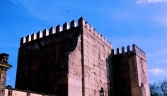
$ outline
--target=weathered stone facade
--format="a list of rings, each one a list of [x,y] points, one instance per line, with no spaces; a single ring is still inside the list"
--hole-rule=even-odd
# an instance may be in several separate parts
[[[146,56],[144,52],[139,48],[135,45],[133,44],[132,48],[131,49],[133,50],[130,50],[130,46],[127,46],[127,52],[125,52],[125,48],[123,46],[122,49],[121,48],[122,52],[121,54],[118,47],[117,49],[116,52],[116,54],[114,54],[114,50],[112,50],[112,54],[113,72],[113,81],[114,87],[113,85],[114,93],[117,96],[150,96],[149,88],[148,77],[146,61]]]
[[[77,24],[73,21],[70,22],[70,26],[66,23],[63,24],[63,31],[60,25],[58,25],[55,32],[53,27],[48,30],[46,28],[43,32],[39,32],[36,34],[29,35],[25,38],[21,38],[20,46],[19,50],[18,59],[18,64],[16,80],[16,88],[19,89],[28,90],[50,94],[55,94],[61,96],[99,96],[99,92],[102,86],[105,91],[106,96],[126,96],[138,96],[134,94],[144,94],[148,90],[142,89],[136,92],[137,88],[143,85],[146,86],[148,85],[146,62],[145,58],[141,59],[137,54],[129,58],[130,55],[125,56],[121,57],[112,54],[111,49],[112,51],[112,46],[109,41],[108,41],[100,34],[86,22],[85,22],[82,17],[78,20],[78,26],[75,25]],[[125,71],[120,72],[122,62],[127,62],[127,67]],[[131,65],[136,68],[136,74],[130,73],[133,71],[128,64],[132,64]],[[133,76],[136,76],[137,82],[136,80],[134,84],[131,80]],[[117,92],[122,92],[126,94],[123,95],[117,95]],[[118,84],[126,85],[122,88],[116,87],[114,86],[122,86]],[[139,64],[133,62],[138,62],[142,62],[143,67]],[[140,96],[150,96],[148,95],[137,95]],[[116,82],[117,78],[120,81]],[[140,78],[145,78],[146,76],[146,80]],[[129,91],[125,92],[125,90],[126,89]],[[139,58],[137,59],[131,59],[133,58]],[[115,70],[116,67],[119,70]],[[123,79],[126,81],[121,81]]]
[[[5,95],[4,93],[4,95],[0,95],[1,96],[56,96],[58,95],[50,94],[40,93],[29,91],[31,90],[20,90],[12,88],[9,84],[4,90]]]
[[[12,67],[9,63],[8,65],[8,57],[9,55],[5,53],[1,53],[3,54],[0,54],[0,96],[4,96],[5,89],[6,85],[6,75],[7,69],[11,68]]]

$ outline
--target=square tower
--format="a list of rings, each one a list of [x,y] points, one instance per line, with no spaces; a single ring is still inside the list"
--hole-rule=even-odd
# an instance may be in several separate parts
[[[124,47],[122,47],[122,54],[117,47],[116,54],[114,54],[114,50],[112,50],[112,54],[113,72],[113,81],[114,87],[113,85],[114,92],[114,96],[150,96],[149,85],[148,80],[148,76],[146,60],[146,56],[145,52],[143,52],[140,48],[133,44],[131,49],[130,51],[130,46],[127,46],[127,50],[126,52]]]
[[[37,34],[28,35],[26,38],[21,38],[20,46],[18,56],[18,63],[17,70],[16,83],[15,87],[18,89],[27,90],[44,93],[51,94],[55,94],[61,96],[99,96],[99,92],[102,86],[106,94],[106,96],[110,96],[110,93],[112,89],[111,84],[111,69],[110,71],[111,65],[111,60],[110,56],[112,47],[110,43],[100,34],[86,22],[85,22],[82,17],[78,21],[78,26],[75,25],[77,24],[73,21],[70,22],[70,27],[67,22],[63,24],[63,28],[59,25],[57,26],[55,32],[53,27],[48,30],[46,29],[42,32],[39,31]]]

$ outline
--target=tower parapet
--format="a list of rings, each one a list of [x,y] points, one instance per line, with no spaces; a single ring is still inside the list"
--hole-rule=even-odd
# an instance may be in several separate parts
[[[69,26],[67,22],[66,21],[63,25],[63,31],[70,29],[69,28]]]
[[[134,44],[132,46],[133,51],[137,53],[138,55],[143,57],[146,58],[146,55],[144,51],[139,48],[139,47]]]
[[[55,30],[52,26],[49,30],[49,35],[51,35],[55,33]]]
[[[30,42],[31,40],[31,36],[29,35],[27,35],[26,40],[26,42]]]
[[[77,25],[75,21],[73,19],[70,23],[70,24],[69,26],[67,22],[66,21],[63,25],[63,28],[59,25],[56,26],[56,33],[55,30],[52,26],[48,31],[48,29],[44,29],[43,32],[39,31],[38,33],[37,31],[37,36],[35,33],[31,35],[28,35],[25,40],[25,37],[22,37],[20,43],[21,45],[25,43],[27,43],[34,40],[47,36],[57,33],[64,31],[69,30],[76,27],[84,27],[85,28],[89,31],[94,35],[108,46],[111,47],[111,43],[104,37],[98,32],[86,21],[81,17],[78,21],[78,26]],[[70,25],[70,29],[69,27]]]
[[[82,26],[92,33],[94,35],[103,42],[110,47],[111,47],[111,43],[108,41],[107,40],[104,36],[102,36],[99,32],[95,30],[96,29],[92,27],[86,20],[86,22],[82,19],[84,18],[80,19],[79,18],[79,22],[80,26]],[[82,21],[81,22],[81,20],[82,20]]]
[[[78,26],[85,26],[85,22],[86,24],[85,20],[81,17],[78,21]]]
[[[49,33],[48,29],[44,29],[43,33],[43,37],[50,35],[49,34]]]
[[[26,38],[24,37],[22,37],[20,41],[20,45],[26,43]]]
[[[116,53],[115,53],[113,48],[112,50],[112,54],[115,55],[120,55],[131,54],[135,54],[141,57],[147,58],[146,57],[146,55],[144,51],[139,48],[139,47],[134,44],[133,44],[131,48],[129,45],[126,47],[126,51],[124,47],[121,48],[121,52],[119,48],[116,49]]]
[[[36,38],[36,34],[34,32],[31,36],[31,40],[35,40]]]
[[[75,21],[73,19],[70,23],[70,28],[73,28],[77,26]]]
[[[149,88],[148,77],[146,61],[146,56],[145,52],[138,47],[134,44],[131,46],[128,45],[125,49],[125,47],[119,48],[116,49],[114,54],[114,49],[112,49],[112,55],[113,71],[114,77],[113,75],[114,88],[113,86],[114,92],[114,94],[117,96],[124,96],[126,93],[126,96],[149,96]],[[143,83],[146,86],[142,86]],[[126,92],[124,91],[125,89],[126,91]],[[130,91],[129,89],[130,87]]]
[[[62,31],[62,27],[59,25],[57,25],[56,28],[56,32],[61,32]]]

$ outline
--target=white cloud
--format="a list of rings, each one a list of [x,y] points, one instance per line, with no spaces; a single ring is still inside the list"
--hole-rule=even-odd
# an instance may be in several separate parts
[[[167,0],[140,0],[136,1],[137,4],[148,3],[154,3],[163,2],[167,2]]]
[[[137,4],[146,3],[148,1],[146,0],[140,0],[136,1]]]
[[[152,68],[154,69],[150,69],[147,71],[155,75],[163,75],[166,71],[163,70],[158,68]]]

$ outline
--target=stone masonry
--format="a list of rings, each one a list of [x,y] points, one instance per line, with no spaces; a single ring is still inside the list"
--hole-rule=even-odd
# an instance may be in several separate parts
[[[9,64],[8,63],[8,59],[9,55],[5,53],[1,53],[3,54],[0,54],[0,96],[4,96],[5,89],[6,83],[6,74],[8,68],[9,70],[12,66]]]
[[[132,48],[131,49],[133,50],[130,50],[130,46],[127,46],[127,52],[125,52],[125,48],[123,46],[122,49],[121,48],[122,52],[121,54],[118,47],[117,49],[116,52],[116,54],[114,54],[114,50],[112,50],[112,54],[113,72],[113,82],[114,86],[113,87],[115,96],[150,96],[149,88],[148,77],[146,61],[146,56],[144,52],[139,48],[135,45],[133,44]]]
[[[59,24],[56,28],[56,30],[52,27],[48,30],[46,29],[42,32],[40,31],[36,34],[29,35],[25,37],[21,38],[20,46],[18,56],[18,64],[17,69],[16,84],[15,86],[17,89],[28,90],[50,94],[55,94],[61,96],[99,96],[99,92],[101,88],[103,88],[107,96],[149,96],[149,92],[147,71],[145,54],[134,45],[133,47],[133,51],[123,52],[121,55],[118,48],[116,56],[113,52],[111,43],[108,41],[81,17],[78,21],[78,27],[73,19],[70,23],[70,27],[67,22],[63,24],[63,29]]]

